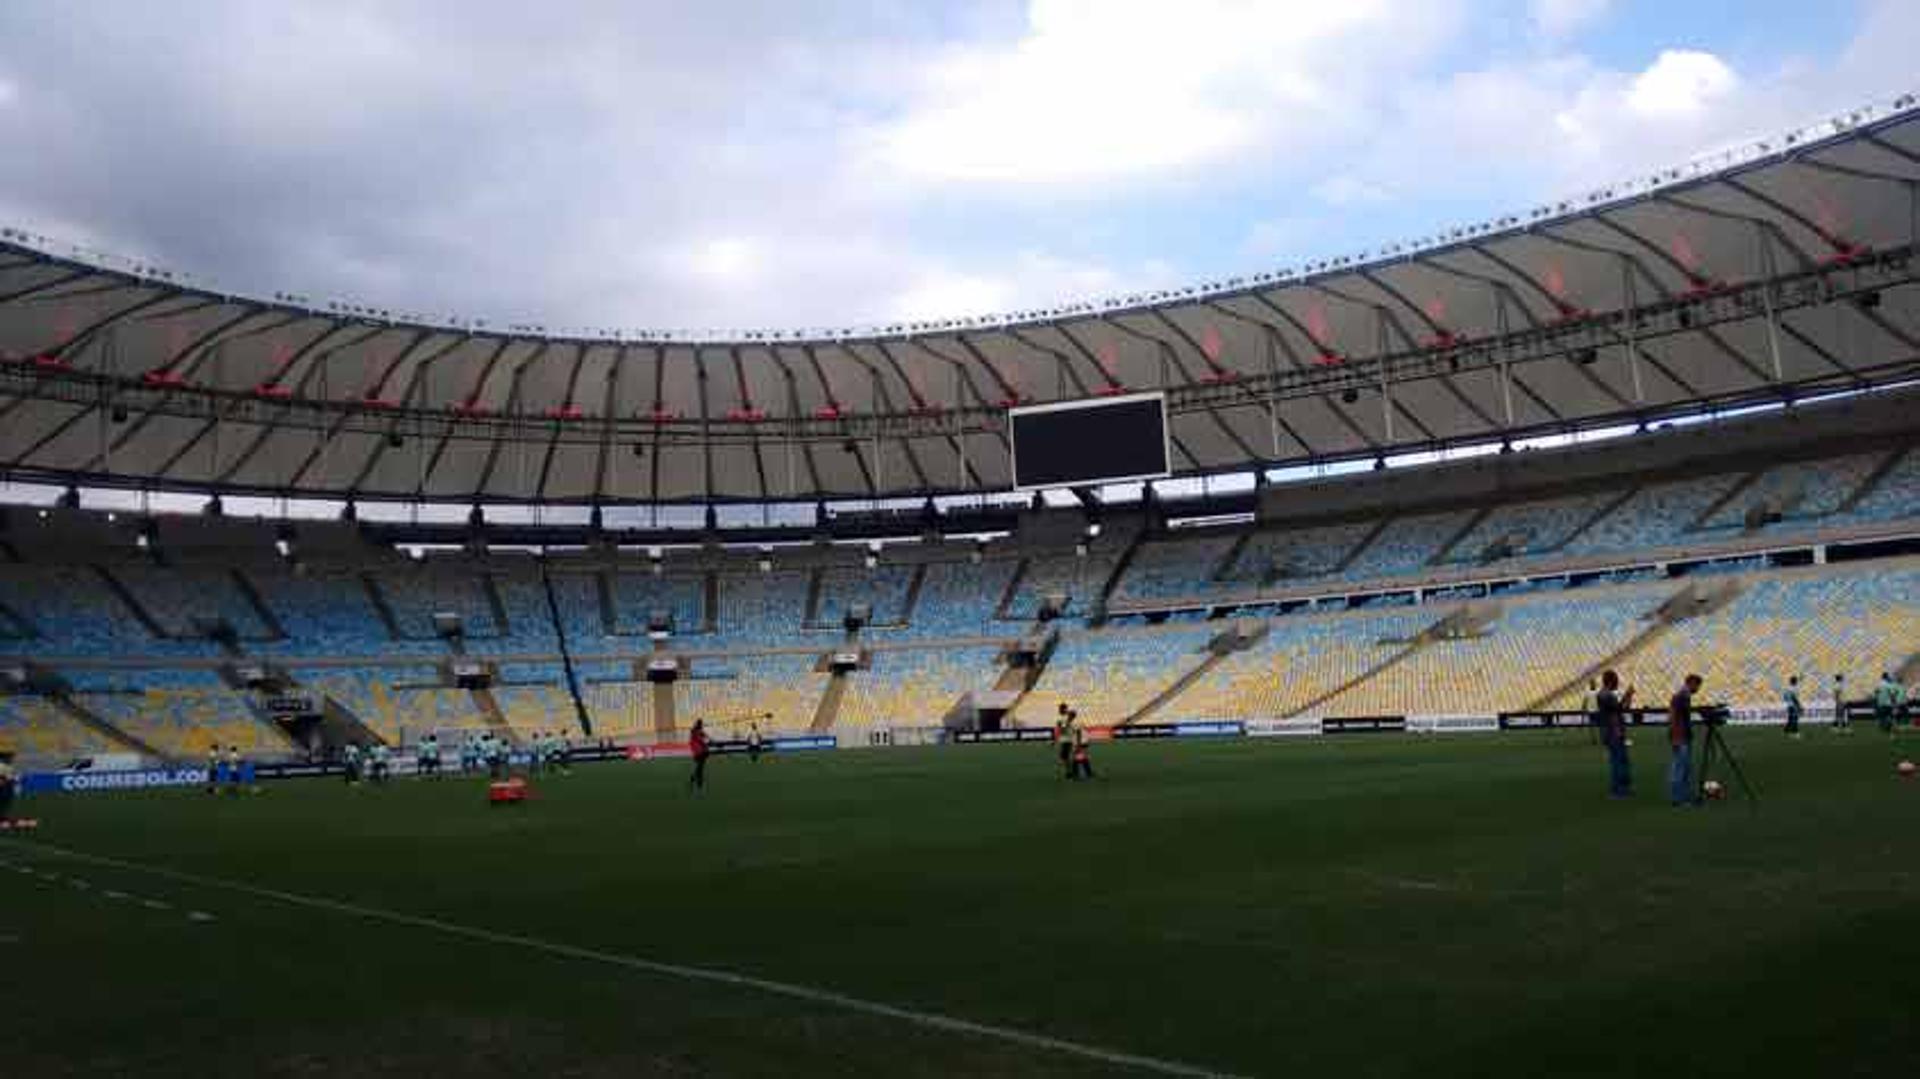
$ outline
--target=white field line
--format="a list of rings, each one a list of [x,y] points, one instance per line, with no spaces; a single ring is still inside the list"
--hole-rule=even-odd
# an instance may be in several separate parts
[[[717,969],[649,959],[464,925],[434,918],[289,892],[34,842],[22,846],[78,861],[122,869],[298,906],[432,931],[446,935],[687,980],[745,988],[948,1032],[974,1036],[1162,1075],[1214,1079],[1234,1079],[1233,1074],[1178,1061],[1130,1053],[1023,1030],[889,1004],[825,989]]]

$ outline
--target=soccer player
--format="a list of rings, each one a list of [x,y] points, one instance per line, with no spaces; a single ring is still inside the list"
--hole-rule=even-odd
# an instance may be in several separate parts
[[[1058,717],[1054,734],[1057,747],[1057,754],[1062,777],[1068,779],[1073,779],[1072,748],[1072,730],[1074,713],[1064,701],[1059,703],[1057,711]]]
[[[710,750],[703,719],[696,719],[690,733],[689,747],[694,763],[694,767],[689,781],[692,788],[704,791],[705,770]]]
[[[1797,740],[1800,736],[1800,726],[1803,710],[1799,689],[1799,679],[1797,674],[1790,676],[1783,698],[1786,712],[1785,733]]]
[[[761,755],[763,747],[761,735],[756,722],[751,724],[748,739],[748,751],[750,762],[757,763]]]
[[[1090,780],[1094,778],[1094,772],[1091,764],[1089,747],[1084,729],[1076,728],[1073,734],[1073,746],[1071,762],[1072,778]]]
[[[385,743],[376,743],[371,750],[371,777],[373,782],[378,785],[384,785],[388,780],[390,773],[390,749]]]
[[[1583,696],[1582,706],[1586,721],[1592,727],[1596,742],[1603,741],[1601,734],[1601,722],[1598,715],[1598,696],[1600,685],[1598,680],[1590,680]]]
[[[1883,671],[1880,683],[1876,686],[1873,696],[1874,711],[1876,723],[1883,732],[1892,734],[1905,701],[1905,691],[1903,686],[1893,678],[1891,672]]]
[[[210,795],[217,793],[221,770],[221,758],[219,746],[215,743],[209,747],[207,754],[206,771],[207,771],[205,792]]]
[[[1609,795],[1620,800],[1632,795],[1632,780],[1627,738],[1627,710],[1631,708],[1635,690],[1631,687],[1621,691],[1619,673],[1610,669],[1604,672],[1593,698],[1594,721],[1607,754],[1609,765]]]
[[[1701,804],[1700,794],[1694,789],[1692,765],[1693,731],[1693,699],[1703,683],[1699,674],[1688,674],[1681,687],[1670,699],[1668,719],[1672,757],[1669,776],[1670,798],[1674,806]]]
[[[15,797],[18,780],[13,764],[14,754],[9,751],[0,751],[0,822],[11,821],[11,807]]]
[[[360,780],[362,753],[360,746],[355,743],[348,743],[342,749],[343,772],[346,783],[350,785],[357,785]]]
[[[242,779],[243,761],[238,744],[228,746],[226,761],[226,792],[230,795],[236,795],[240,793]]]
[[[423,776],[438,776],[440,768],[440,753],[437,734],[430,732],[422,738],[416,749],[416,772]]]
[[[505,779],[504,758],[500,741],[492,731],[482,732],[479,741],[479,752],[486,765],[490,779],[495,780]]]
[[[1833,726],[1836,733],[1850,733],[1850,720],[1848,714],[1844,673],[1834,674],[1832,694],[1834,711]]]

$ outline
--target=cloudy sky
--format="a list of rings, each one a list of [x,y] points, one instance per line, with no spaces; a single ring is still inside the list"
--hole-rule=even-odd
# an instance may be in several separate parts
[[[9,1],[0,14],[0,221],[208,276],[231,287],[563,327],[820,327],[1009,310],[1278,268],[1528,206],[1914,88],[1920,5],[1910,0],[1265,0],[974,0],[681,0],[448,0]]]

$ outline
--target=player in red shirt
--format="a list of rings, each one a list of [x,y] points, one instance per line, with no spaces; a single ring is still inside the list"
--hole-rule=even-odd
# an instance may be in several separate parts
[[[694,767],[690,779],[690,785],[695,789],[703,790],[705,769],[710,750],[703,720],[697,718],[690,732],[689,746],[694,763]]]

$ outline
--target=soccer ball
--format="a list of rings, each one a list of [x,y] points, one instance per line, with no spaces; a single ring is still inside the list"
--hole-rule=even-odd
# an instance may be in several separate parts
[[[1708,779],[1702,786],[1703,793],[1709,799],[1722,799],[1725,795],[1725,786],[1716,780]]]
[[[1896,766],[1896,772],[1902,777],[1908,779],[1914,778],[1917,770],[1914,762],[1910,760],[1901,760]]]

